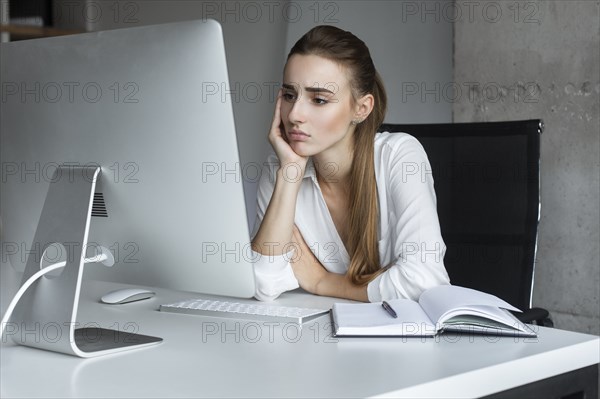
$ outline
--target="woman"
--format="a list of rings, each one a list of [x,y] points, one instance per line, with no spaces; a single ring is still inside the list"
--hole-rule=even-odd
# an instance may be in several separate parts
[[[406,134],[376,133],[385,116],[387,98],[384,88],[365,44],[349,32],[330,26],[317,26],[307,33],[291,48],[284,70],[283,83],[277,101],[269,138],[275,153],[270,156],[259,184],[257,228],[251,245],[255,253],[256,299],[272,300],[285,291],[300,287],[314,294],[374,302],[400,297],[416,299],[426,288],[450,282],[443,264],[445,246],[441,237],[432,178],[426,154],[417,140]]]

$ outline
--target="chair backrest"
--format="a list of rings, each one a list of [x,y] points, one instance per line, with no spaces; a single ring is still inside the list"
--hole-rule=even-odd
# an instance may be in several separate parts
[[[447,246],[445,264],[453,284],[469,287],[491,293],[522,309],[528,309],[531,305],[538,225],[540,212],[539,164],[540,160],[540,136],[544,126],[541,120],[524,121],[436,124],[383,124],[378,131],[401,132],[411,134],[421,142],[427,153],[432,168],[442,235]]]

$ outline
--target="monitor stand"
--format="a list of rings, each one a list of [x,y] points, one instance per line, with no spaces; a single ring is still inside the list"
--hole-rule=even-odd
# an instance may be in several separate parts
[[[78,328],[76,320],[90,224],[91,213],[96,185],[101,173],[100,167],[68,167],[60,166],[54,173],[44,205],[31,248],[40,249],[41,255],[52,245],[61,244],[66,250],[66,266],[41,277],[26,291],[16,307],[10,321],[13,330],[18,332],[11,337],[17,344],[88,358],[161,343],[161,338],[102,328]],[[43,267],[42,260],[43,256],[36,256],[36,251],[31,251],[28,257],[22,284]]]

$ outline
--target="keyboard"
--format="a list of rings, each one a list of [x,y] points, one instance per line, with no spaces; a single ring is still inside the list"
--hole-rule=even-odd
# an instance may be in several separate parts
[[[291,322],[301,324],[311,320],[329,312],[329,310],[295,307],[270,305],[259,303],[242,303],[225,301],[202,299],[191,299],[160,306],[160,311],[167,312],[195,315],[204,315],[214,317],[219,317],[276,322]]]

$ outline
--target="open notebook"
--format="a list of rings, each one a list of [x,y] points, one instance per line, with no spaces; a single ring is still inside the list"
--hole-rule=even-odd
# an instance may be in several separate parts
[[[336,336],[434,336],[445,331],[498,335],[535,337],[537,333],[516,318],[507,310],[520,311],[494,295],[463,287],[448,285],[441,285],[425,291],[420,297],[418,302],[406,299],[397,299],[387,301],[397,315],[396,319],[382,307],[382,303],[335,303],[331,312]]]

